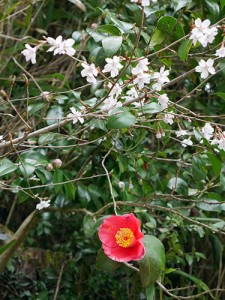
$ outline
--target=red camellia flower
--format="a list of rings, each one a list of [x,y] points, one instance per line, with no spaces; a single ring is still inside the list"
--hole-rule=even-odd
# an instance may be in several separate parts
[[[142,242],[143,234],[140,229],[140,221],[132,214],[126,214],[122,216],[113,216],[106,218],[101,226],[100,226],[98,234],[101,241],[103,249],[106,255],[110,258],[115,261],[122,262],[127,262],[133,260],[139,260],[145,255],[145,250]]]

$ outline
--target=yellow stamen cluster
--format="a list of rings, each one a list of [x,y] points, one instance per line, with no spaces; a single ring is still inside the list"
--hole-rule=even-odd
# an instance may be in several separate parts
[[[127,248],[131,246],[135,239],[134,235],[131,229],[127,228],[120,228],[117,232],[115,236],[116,242],[119,246],[126,248]]]

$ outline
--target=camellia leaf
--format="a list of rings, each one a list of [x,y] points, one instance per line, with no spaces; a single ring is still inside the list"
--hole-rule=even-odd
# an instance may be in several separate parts
[[[167,35],[168,35],[174,38],[174,39],[178,39],[184,36],[185,35],[184,32],[183,28],[180,24],[176,18],[169,16],[165,16],[160,18],[157,24],[157,28]]]
[[[178,50],[178,54],[180,58],[184,61],[186,61],[188,57],[188,54],[190,50],[192,45],[192,41],[188,39],[189,40],[184,40],[181,44]]]
[[[220,0],[220,6],[221,10],[224,8],[225,4],[225,0]]]
[[[147,235],[145,235],[143,241],[145,249],[146,252],[144,257],[141,259],[140,264],[140,276],[142,284],[144,288],[150,287],[159,277],[165,265],[165,252],[164,247],[160,240],[153,236]]]
[[[18,167],[17,165],[16,167],[16,165],[6,158],[4,158],[0,163],[0,177],[6,175],[15,171]]]
[[[121,263],[111,260],[104,252],[102,248],[101,248],[98,253],[96,260],[96,268],[100,270],[113,271],[122,265],[121,264]]]
[[[121,33],[119,29],[113,25],[107,24],[108,25],[104,25],[98,26],[96,30],[100,32],[108,33],[109,35],[120,36]]]
[[[107,56],[109,56],[109,57],[113,55],[118,51],[122,44],[122,36],[108,36],[110,37],[105,37],[102,41],[102,46]]]
[[[175,12],[186,6],[192,2],[192,0],[174,0],[172,1],[174,5]]]
[[[86,215],[83,220],[83,228],[85,236],[88,238],[92,237],[94,234],[96,229],[95,228],[95,223],[92,217],[88,215]]]
[[[115,114],[109,117],[108,120],[107,124],[110,129],[118,129],[127,128],[134,124],[135,124],[136,120],[135,116],[130,113],[126,108],[118,108],[113,111]]]
[[[188,194],[188,186],[186,182],[182,179],[180,178],[174,177],[170,179],[167,186],[168,186],[169,189],[174,190],[179,194],[187,196]]]

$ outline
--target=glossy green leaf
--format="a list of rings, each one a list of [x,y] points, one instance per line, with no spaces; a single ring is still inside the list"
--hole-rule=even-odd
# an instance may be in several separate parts
[[[225,93],[221,92],[218,92],[213,94],[223,99],[224,101],[225,99]]]
[[[199,181],[205,178],[207,174],[207,171],[205,167],[205,160],[204,162],[201,158],[197,157],[193,157],[192,164],[192,174],[195,180],[195,181]]]
[[[157,113],[163,110],[162,106],[159,104],[155,102],[153,102],[148,104],[147,104],[142,107],[144,108],[142,108],[145,113],[149,113],[152,114]]]
[[[183,8],[192,2],[192,0],[172,0],[172,2],[174,6],[175,11],[177,11],[181,9],[182,8]]]
[[[114,115],[111,115],[108,119],[108,120],[107,124],[110,129],[117,129],[128,128],[133,125],[135,124],[136,120],[135,116],[130,113],[126,108],[118,108],[114,110],[113,111]]]
[[[186,61],[188,57],[188,54],[190,50],[192,45],[192,41],[188,39],[186,40],[184,40],[181,44],[178,50],[178,54],[180,58],[184,61]]]
[[[167,186],[168,186],[168,188],[175,191],[179,194],[187,196],[188,194],[188,186],[186,182],[182,179],[177,177],[174,177],[170,179]]]
[[[172,38],[174,39],[178,39],[184,36],[185,35],[184,32],[183,27],[182,27],[177,19],[171,16],[165,16],[160,18],[157,24],[157,28],[167,35],[167,36]]]
[[[155,287],[156,286],[153,285],[149,286],[147,289],[146,287],[145,293],[146,291],[146,296],[147,300],[154,300],[155,298]]]
[[[16,169],[17,171],[18,166],[17,166],[8,159],[6,158],[4,158],[4,159],[0,161],[0,177],[1,177],[5,175],[9,174],[15,171]]]
[[[11,240],[10,242],[0,247],[0,255],[9,248],[15,243],[15,240]]]
[[[105,254],[102,248],[101,248],[98,253],[96,260],[96,268],[100,270],[110,271],[114,271],[115,270],[119,267],[120,267],[122,263],[117,262],[112,260],[107,256]]]
[[[224,8],[225,4],[225,0],[220,0],[220,6],[221,10]]]
[[[155,282],[159,277],[161,273],[165,266],[165,250],[163,245],[161,241],[155,237],[149,235],[145,235],[143,241],[145,249],[145,256],[141,259],[140,264],[140,276],[143,287],[146,288],[150,286],[155,283]]]
[[[215,17],[215,16],[219,15],[220,11],[220,7],[217,0],[203,0],[210,10],[212,15]]]
[[[110,37],[105,37],[102,41],[102,46],[104,50],[106,55],[109,56],[109,57],[114,55],[120,48],[122,44],[122,36],[108,36]]]
[[[150,47],[155,47],[153,46],[161,44],[164,40],[166,36],[166,34],[160,30],[159,29],[155,29],[152,35],[150,42]]]
[[[59,122],[62,118],[64,113],[63,114],[63,110],[61,106],[52,106],[48,111],[46,117],[46,121],[48,125],[51,125]]]
[[[121,34],[120,30],[116,27],[113,25],[108,24],[106,25],[102,25],[97,27],[97,31],[107,33],[110,35],[116,36],[120,36]]]
[[[208,151],[207,155],[211,163],[215,176],[219,176],[220,173],[222,168],[222,163],[221,161],[216,155],[209,152]]]

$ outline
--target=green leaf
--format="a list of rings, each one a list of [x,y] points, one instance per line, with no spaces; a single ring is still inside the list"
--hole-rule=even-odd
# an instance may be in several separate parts
[[[147,235],[145,235],[143,241],[145,248],[145,252],[146,250],[145,256],[141,259],[140,264],[140,276],[142,284],[144,288],[150,287],[158,279],[160,275],[162,270],[164,270],[165,264],[165,252],[164,247],[160,240],[153,236]]]
[[[187,278],[197,284],[198,286],[199,287],[205,291],[208,291],[209,289],[207,285],[201,280],[197,278],[182,271],[178,270],[174,271],[174,274],[176,274]]]
[[[207,174],[207,170],[205,168],[205,161],[201,160],[199,157],[193,157],[192,164],[192,174],[196,182],[205,178]]]
[[[207,155],[211,163],[215,176],[219,176],[220,173],[222,168],[222,163],[218,157],[217,157],[213,154],[209,152],[208,151]]]
[[[220,0],[220,6],[221,10],[224,8],[225,4],[225,0]]]
[[[186,6],[192,2],[192,0],[174,0],[172,1],[174,6],[175,12],[176,12],[182,8]]]
[[[221,170],[220,177],[221,190],[224,191],[225,191],[225,164],[224,162]]]
[[[146,292],[146,296],[147,300],[154,300],[155,298],[155,286],[153,285],[149,286],[145,291]]]
[[[177,177],[174,177],[170,179],[167,185],[167,186],[169,189],[174,190],[179,194],[187,196],[188,194],[188,186],[186,182],[182,179]]]
[[[46,117],[46,121],[48,125],[51,125],[57,123],[62,119],[63,115],[63,111],[62,107],[58,106],[52,106],[48,111]]]
[[[217,0],[204,0],[204,1],[208,7],[212,16],[214,17],[219,15],[220,12],[220,8]]]
[[[178,21],[178,20],[173,17],[169,16],[165,16],[160,18],[157,24],[157,28],[160,30],[169,37],[173,37],[174,39],[178,39],[184,36],[185,34],[183,28]]]
[[[107,124],[110,129],[118,129],[127,128],[135,124],[136,120],[135,116],[130,113],[126,108],[121,108],[123,107],[113,110],[114,115],[111,115],[108,119]]]
[[[100,32],[108,33],[110,35],[116,36],[120,36],[121,34],[120,30],[116,27],[113,25],[111,25],[107,24],[109,25],[104,25],[98,26],[96,30]]]
[[[216,95],[224,100],[225,100],[225,93],[221,92],[218,92],[213,94]]]
[[[192,41],[188,39],[189,40],[184,40],[181,44],[178,50],[178,54],[180,58],[184,61],[186,61],[188,57],[188,54],[190,50],[192,45]]]
[[[148,113],[152,114],[157,113],[163,110],[162,106],[159,104],[155,102],[152,102],[152,103],[144,105],[143,107],[143,111],[146,113]]]
[[[101,248],[98,253],[96,260],[96,268],[100,270],[110,271],[114,271],[115,270],[122,265],[121,264],[121,263],[111,260],[104,252],[102,248]]]
[[[1,247],[0,248],[0,255],[9,248],[15,243],[15,240],[11,240],[10,242],[6,244]]]
[[[15,171],[16,169],[17,171],[18,166],[17,166],[9,160],[6,158],[4,158],[0,163],[0,177],[4,176],[5,175],[9,174]]]
[[[155,47],[153,46],[161,44],[164,40],[166,36],[166,34],[160,30],[159,29],[155,29],[152,35],[150,42],[150,47]]]
[[[108,36],[110,37],[105,37],[102,41],[102,46],[104,50],[106,55],[110,57],[111,56],[112,56],[118,51],[122,44],[122,36]]]
[[[87,215],[86,215],[83,220],[83,227],[84,233],[86,238],[89,238],[93,236],[95,232],[96,228],[95,230],[95,222],[91,216]]]

